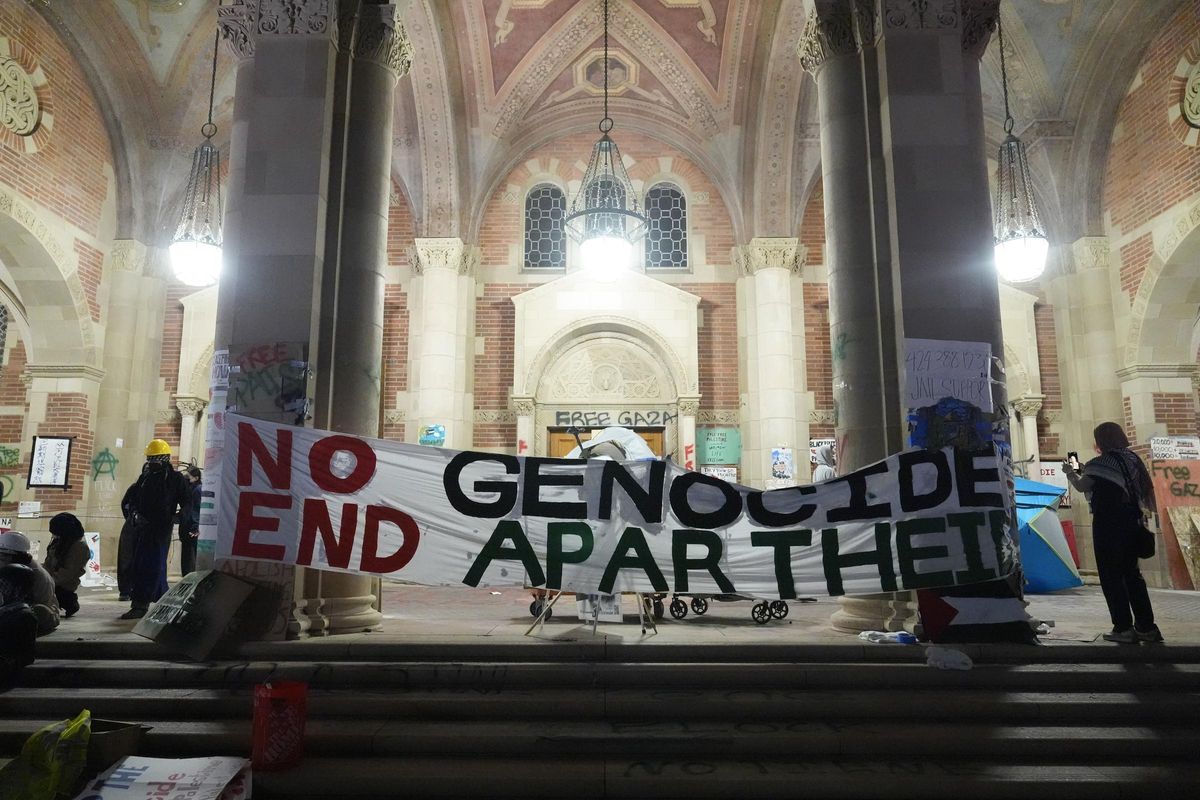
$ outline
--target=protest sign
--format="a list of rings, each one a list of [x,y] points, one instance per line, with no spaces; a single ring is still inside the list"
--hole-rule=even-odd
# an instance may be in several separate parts
[[[1186,460],[1195,460],[1200,459],[1200,437],[1194,436],[1175,436],[1154,436],[1150,438],[1151,457],[1155,459]]]
[[[148,798],[161,798],[165,800],[231,800],[251,797],[249,761],[243,758],[217,757],[182,759],[166,759],[131,756],[124,759],[88,783],[84,790],[74,800],[144,800]]]
[[[1163,545],[1160,549],[1166,560],[1171,588],[1191,590],[1195,587],[1191,575],[1200,570],[1200,564],[1187,562],[1197,556],[1190,534],[1192,526],[1188,525],[1179,530],[1175,526],[1176,521],[1185,522],[1184,516],[1178,513],[1172,514],[1173,509],[1189,508],[1186,521],[1190,522],[1190,513],[1200,513],[1200,463],[1188,460],[1165,460],[1153,459],[1151,463],[1150,470],[1160,525],[1163,536]]]
[[[383,576],[424,585],[510,586],[523,584],[583,593],[651,592],[742,593],[765,598],[874,593],[987,581],[1013,571],[1013,551],[998,458],[991,449],[972,452],[951,449],[908,451],[820,485],[761,491],[737,486],[663,462],[572,461],[430,448],[230,417],[222,473],[218,557]]]
[[[994,410],[989,378],[991,357],[990,343],[905,338],[906,406],[910,409],[930,406],[947,397],[967,402],[985,412]]]

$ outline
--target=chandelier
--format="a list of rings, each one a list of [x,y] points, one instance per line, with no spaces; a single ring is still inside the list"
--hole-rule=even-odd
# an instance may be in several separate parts
[[[598,126],[601,136],[594,146],[579,191],[571,202],[565,222],[569,234],[579,245],[584,268],[597,273],[610,275],[631,265],[635,245],[645,234],[646,218],[639,208],[639,203],[616,142],[609,136],[614,123],[609,114],[608,0],[603,1],[604,82],[604,114]]]
[[[222,256],[222,205],[220,183],[220,150],[211,142],[218,129],[212,122],[215,86],[217,50],[220,32],[214,40],[213,59],[207,122],[200,128],[204,141],[193,151],[192,164],[183,199],[181,216],[169,249],[170,261],[174,275],[181,282],[188,286],[203,287],[216,283],[220,275]]]
[[[1037,279],[1044,272],[1048,248],[1048,241],[1037,208],[1024,143],[1012,133],[1014,121],[1010,111],[1002,24],[998,18],[997,23],[1000,51],[1002,85],[1005,109],[1004,127],[1006,138],[999,148],[994,209],[994,239],[996,268],[1001,278],[1011,283],[1027,282]]]

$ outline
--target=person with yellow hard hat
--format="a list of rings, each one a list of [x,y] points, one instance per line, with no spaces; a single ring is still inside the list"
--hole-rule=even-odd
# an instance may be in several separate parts
[[[177,512],[188,504],[190,492],[186,479],[171,467],[171,447],[165,440],[156,438],[145,447],[146,462],[138,479],[126,492],[121,505],[132,542],[129,588],[131,608],[121,619],[138,619],[145,615],[150,604],[157,601],[167,590],[166,572],[168,552]]]

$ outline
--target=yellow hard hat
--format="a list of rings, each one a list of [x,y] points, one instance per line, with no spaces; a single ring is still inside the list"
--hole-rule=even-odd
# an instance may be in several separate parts
[[[156,438],[149,442],[144,451],[145,456],[149,457],[153,456],[170,455],[171,451],[170,445],[165,440]]]

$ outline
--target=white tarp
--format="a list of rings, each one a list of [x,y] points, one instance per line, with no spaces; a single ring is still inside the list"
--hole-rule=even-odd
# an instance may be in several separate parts
[[[260,560],[377,575],[422,585],[541,586],[582,593],[644,591],[745,594],[764,598],[871,593],[980,582],[1012,571],[1014,554],[997,458],[990,452],[912,450],[817,486],[800,486],[764,492],[735,485],[664,462],[569,461],[421,447],[230,416],[227,425],[219,509],[218,558]]]

